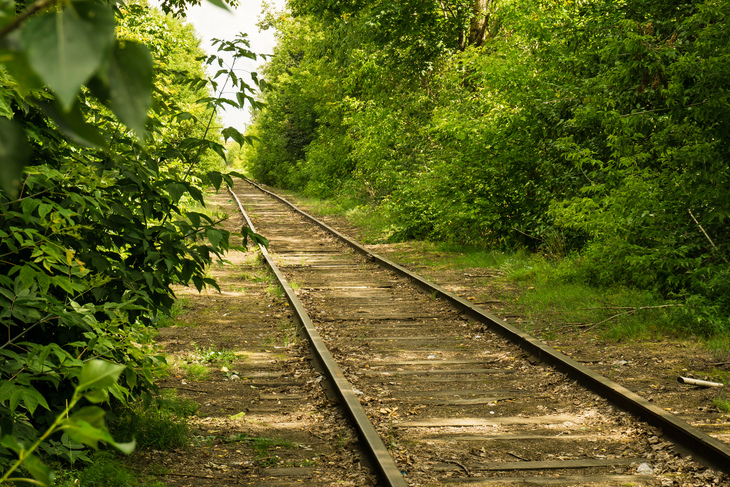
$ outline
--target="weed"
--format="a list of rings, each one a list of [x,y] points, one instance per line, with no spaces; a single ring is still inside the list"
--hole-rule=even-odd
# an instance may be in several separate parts
[[[209,376],[209,370],[207,366],[203,364],[195,363],[188,364],[182,364],[181,368],[186,377],[187,378],[192,381],[196,381],[201,382],[206,380]]]
[[[235,352],[231,350],[217,350],[213,348],[201,348],[196,345],[195,350],[188,358],[194,363],[229,366],[236,360]]]
[[[281,337],[283,346],[286,347],[297,343],[297,331],[296,327],[294,323],[288,320],[281,320],[279,324],[279,330]]]
[[[290,449],[295,447],[294,443],[287,440],[260,437],[252,439],[250,446],[257,458],[257,462],[261,467],[274,466],[281,463],[281,457],[278,455],[270,455],[270,449],[273,448],[277,449],[284,448]]]
[[[730,413],[730,399],[718,397],[719,398],[714,398],[711,402],[711,404],[717,408],[719,410],[726,413]]]
[[[343,431],[339,431],[338,434],[337,444],[335,445],[334,450],[337,451],[344,447],[346,441],[346,437]]]
[[[94,454],[93,463],[78,473],[79,484],[85,487],[135,487],[140,485],[137,479],[137,475],[129,470],[122,461],[113,454],[106,451],[99,451]]]
[[[170,310],[168,315],[159,315],[154,323],[157,328],[163,328],[178,325],[178,317],[183,314],[186,310],[190,308],[190,300],[186,297],[180,297],[175,300]]]
[[[282,287],[277,284],[270,284],[267,288],[267,293],[273,297],[277,299],[279,299],[283,297],[284,293],[284,291]]]
[[[262,275],[256,271],[256,273],[252,272],[242,272],[238,277],[242,280],[247,282],[251,282],[258,283],[265,282],[270,280],[270,276],[266,275],[267,274]]]
[[[193,401],[177,398],[174,391],[166,391],[147,406],[141,400],[133,404],[114,411],[109,417],[109,428],[114,438],[120,441],[130,441],[134,438],[139,449],[152,448],[160,450],[170,449],[187,445],[189,429],[187,418],[198,411],[198,405]]]

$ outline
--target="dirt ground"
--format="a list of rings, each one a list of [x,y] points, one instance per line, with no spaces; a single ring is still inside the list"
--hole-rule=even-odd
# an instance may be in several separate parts
[[[248,485],[266,486],[309,485],[369,486],[375,482],[354,447],[357,437],[342,415],[323,394],[320,378],[309,364],[306,347],[297,338],[291,312],[257,251],[229,253],[225,262],[211,268],[210,273],[219,283],[221,291],[209,290],[199,294],[193,287],[175,290],[184,308],[173,325],[161,329],[156,341],[171,367],[169,376],[159,381],[161,390],[176,390],[178,397],[195,401],[200,407],[190,422],[192,429],[189,446],[171,451],[142,450],[134,453],[133,462],[143,475],[155,477],[169,486],[209,486]],[[225,192],[210,197],[210,205],[230,214],[224,225],[229,231],[240,231],[242,220]]]

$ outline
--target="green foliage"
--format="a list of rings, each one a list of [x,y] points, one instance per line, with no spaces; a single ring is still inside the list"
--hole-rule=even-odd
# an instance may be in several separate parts
[[[261,95],[267,106],[257,112],[252,131],[264,144],[246,152],[243,158],[251,173],[262,181],[322,196],[341,195],[378,208],[393,239],[420,238],[495,248],[524,248],[558,257],[577,251],[575,278],[599,286],[616,285],[642,288],[665,299],[686,301],[691,332],[709,335],[726,331],[730,323],[730,238],[730,165],[728,84],[730,60],[730,1],[660,2],[637,0],[582,2],[435,2],[416,0],[403,3],[298,0],[291,2],[293,13],[271,14],[266,21],[279,29],[280,45],[265,70],[269,88]],[[480,22],[484,37],[473,35]]]
[[[100,451],[94,455],[92,463],[81,471],[78,476],[81,486],[96,487],[135,487],[139,485],[135,473],[130,471],[121,461],[109,452]]]
[[[229,232],[217,227],[218,219],[188,206],[191,201],[204,206],[202,187],[231,183],[231,176],[218,172],[225,155],[214,113],[221,104],[253,103],[251,88],[236,78],[232,68],[223,70],[235,87],[236,101],[211,96],[219,86],[204,77],[200,50],[192,30],[148,7],[134,4],[113,8],[103,2],[75,1],[57,5],[50,0],[31,6],[4,2],[0,11],[0,275],[0,320],[5,338],[0,344],[0,465],[3,471],[22,461],[30,474],[48,480],[35,457],[26,455],[28,444],[38,453],[70,461],[87,458],[84,448],[111,441],[101,421],[104,411],[101,406],[85,407],[60,423],[59,411],[70,412],[78,398],[72,382],[80,377],[82,384],[96,372],[86,370],[100,359],[120,364],[121,379],[86,397],[89,401],[124,403],[154,390],[153,375],[165,361],[140,345],[150,336],[145,327],[172,310],[174,284],[217,287],[205,271],[213,259],[229,249]],[[236,56],[253,56],[244,38],[219,43],[221,49],[234,51]],[[238,142],[250,141],[231,127],[222,132]],[[216,55],[204,61],[223,64]],[[77,426],[74,417],[92,426]],[[193,124],[204,119],[204,127]]]
[[[124,366],[100,360],[91,360],[75,371],[77,383],[70,398],[65,407],[50,424],[44,433],[35,438],[19,438],[4,424],[0,435],[0,452],[5,456],[11,452],[18,458],[8,464],[3,475],[0,479],[0,483],[22,481],[11,475],[22,466],[41,485],[49,485],[53,483],[54,474],[42,461],[36,453],[43,442],[56,433],[63,433],[67,443],[89,446],[97,450],[100,442],[106,443],[129,455],[134,448],[134,441],[127,443],[118,443],[111,436],[104,422],[105,411],[100,407],[95,405],[74,409],[82,399],[96,405],[108,399],[108,394],[119,388],[117,382],[121,374],[124,370]],[[26,406],[29,399],[25,399]]]

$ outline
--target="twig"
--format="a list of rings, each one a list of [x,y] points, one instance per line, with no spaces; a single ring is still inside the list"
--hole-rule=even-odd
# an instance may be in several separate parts
[[[470,477],[472,476],[469,470],[461,463],[455,460],[451,460],[445,459],[446,460],[442,460],[447,463],[451,463],[456,465],[463,469],[467,476]]]
[[[583,329],[587,332],[600,325],[607,322],[612,320],[618,317],[632,314],[636,312],[636,309],[632,310],[631,310],[624,313],[618,313],[606,319],[596,323],[591,324],[591,326],[586,327]]]
[[[56,3],[57,0],[38,0],[27,8],[0,30],[0,38],[19,28],[22,23],[28,18],[37,12]]]
[[[552,329],[551,331],[555,331],[567,328],[573,327],[589,331],[595,327],[618,317],[632,314],[640,310],[654,309],[674,307],[682,307],[685,305],[680,303],[673,304],[659,305],[653,306],[631,307],[612,306],[602,307],[581,308],[580,310],[625,310],[625,312],[619,312],[602,321],[593,323],[578,322],[574,323],[565,323],[560,327]]]
[[[541,241],[543,240],[542,238],[533,236],[524,232],[517,228],[513,226],[512,229],[523,235],[535,240]]]
[[[634,307],[629,306],[627,307],[614,306],[606,307],[601,307],[581,308],[581,310],[633,310],[633,311],[649,309],[667,308],[670,307],[682,307],[685,305],[680,303],[676,303],[674,304],[669,304],[652,306]]]
[[[688,209],[688,213],[710,243],[715,251],[717,252],[718,250],[717,246],[714,243],[703,227],[698,221],[693,214],[690,209]],[[721,255],[721,258],[727,263],[729,262],[728,261],[725,257]]]
[[[305,431],[318,438],[323,441],[328,442],[328,439],[325,438],[316,433],[315,433],[310,429],[306,429]]]
[[[508,451],[506,453],[520,460],[525,461],[529,461],[529,460],[514,453]]]

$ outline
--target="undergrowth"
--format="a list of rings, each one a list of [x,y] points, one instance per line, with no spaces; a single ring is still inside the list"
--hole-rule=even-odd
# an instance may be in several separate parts
[[[189,417],[196,414],[199,406],[194,401],[178,398],[174,390],[162,390],[158,397],[146,404],[141,399],[130,405],[118,406],[107,415],[107,423],[113,436],[123,441],[130,441],[133,437],[138,451],[147,449],[166,450],[188,446],[190,429],[188,422]],[[86,462],[78,461],[70,466],[61,467],[58,471],[54,485],[58,487],[162,487],[164,484],[153,477],[142,476],[131,468],[127,458],[109,450],[98,450]]]
[[[155,400],[146,405],[141,399],[129,406],[121,408],[110,418],[109,427],[115,438],[119,438],[128,441],[135,438],[138,449],[147,449],[166,450],[186,446],[190,429],[187,419],[197,413],[199,405],[193,401],[178,398],[175,391],[164,389]]]

